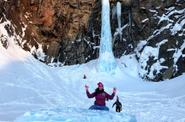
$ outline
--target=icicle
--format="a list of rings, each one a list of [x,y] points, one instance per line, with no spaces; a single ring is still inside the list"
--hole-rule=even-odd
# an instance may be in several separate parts
[[[117,2],[117,8],[116,6],[117,10],[117,16],[118,26],[118,30],[117,30],[119,34],[120,38],[120,41],[122,39],[122,35],[121,24],[121,3],[119,2]]]
[[[129,11],[129,16],[128,14],[129,18],[129,31],[128,29],[129,35],[129,40],[133,42],[134,48],[136,45],[132,37],[132,8],[130,6]]]

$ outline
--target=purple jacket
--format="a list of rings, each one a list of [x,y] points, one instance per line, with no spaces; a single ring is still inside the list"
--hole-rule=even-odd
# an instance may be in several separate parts
[[[109,93],[104,92],[96,95],[94,91],[91,95],[87,89],[86,91],[86,95],[87,93],[88,98],[92,98],[95,97],[95,103],[94,104],[96,105],[103,106],[107,105],[105,103],[105,101],[108,99],[112,100],[114,98],[115,94],[116,93],[112,93],[112,95],[107,94]]]

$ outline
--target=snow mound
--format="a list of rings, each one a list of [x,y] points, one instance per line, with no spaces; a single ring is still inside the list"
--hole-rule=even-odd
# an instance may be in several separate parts
[[[136,122],[136,120],[135,116],[129,115],[128,115],[125,113],[119,113],[103,111],[95,110],[91,110],[75,108],[58,108],[56,109],[42,109],[38,111],[28,112],[24,114],[24,115],[18,118],[15,122],[44,122],[58,122],[56,121],[65,122]]]

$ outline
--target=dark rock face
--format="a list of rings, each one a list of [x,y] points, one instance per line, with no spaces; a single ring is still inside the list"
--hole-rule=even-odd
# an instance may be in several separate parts
[[[87,32],[87,25],[91,11],[91,10],[96,3],[94,0],[70,0],[70,2],[67,0],[12,0],[8,1],[1,1],[1,5],[0,14],[1,18],[6,18],[11,21],[14,26],[15,24],[15,30],[18,35],[22,33],[22,28],[26,27],[25,33],[22,42],[19,42],[23,49],[30,51],[37,59],[40,56],[36,53],[41,47],[46,56],[42,61],[48,63],[57,62],[61,62],[65,65],[77,64],[78,63],[83,63],[89,60],[91,60],[94,54],[90,53],[92,50],[91,43],[89,37],[85,36]]]
[[[98,58],[101,28],[101,0],[24,0],[6,0],[8,1],[0,0],[0,24],[9,19],[12,24],[5,27],[9,35],[11,36],[15,33],[21,37],[21,40],[17,39],[18,44],[24,49],[31,52],[36,58],[46,63],[61,62],[62,65],[68,65],[84,63],[94,59]],[[111,6],[111,24],[113,40],[113,49],[115,57],[119,58],[123,55],[132,53],[136,53],[137,58],[140,65],[140,69],[139,73],[141,77],[150,80],[157,81],[175,77],[185,72],[185,68],[184,55],[185,51],[184,47],[185,23],[185,4],[184,0],[110,0]],[[117,2],[121,2],[121,29],[119,28],[117,16]],[[8,48],[8,44],[4,36],[0,34],[0,43],[6,48]],[[40,52],[46,54],[41,56]]]
[[[185,3],[181,4],[181,1],[178,2],[174,1],[168,1],[170,2],[165,1],[167,2],[164,7],[164,11],[158,10],[152,10],[154,13],[152,17],[156,23],[152,23],[154,24],[154,30],[153,30],[151,35],[146,39],[146,43],[142,49],[140,51],[138,56],[139,62],[141,66],[140,75],[144,78],[149,80],[158,81],[172,78],[180,75],[185,72],[184,67],[185,61],[184,63],[185,58],[184,54],[185,46],[185,14]],[[145,61],[143,61],[140,56],[146,54],[147,51],[147,55],[145,55]]]

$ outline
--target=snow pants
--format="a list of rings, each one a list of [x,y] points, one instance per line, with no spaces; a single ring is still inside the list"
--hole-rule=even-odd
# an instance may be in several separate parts
[[[92,105],[89,109],[92,110],[100,110],[109,111],[109,108],[105,106]]]

